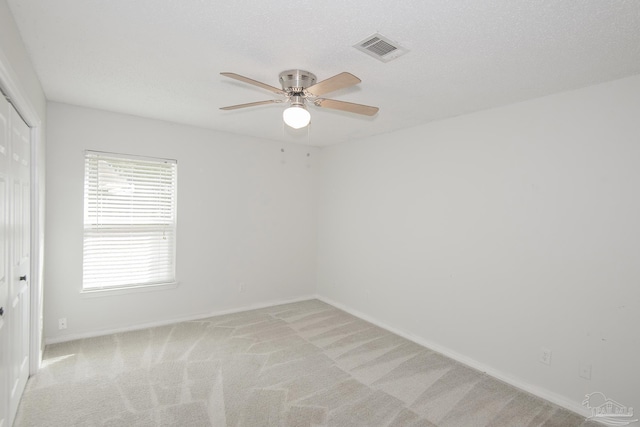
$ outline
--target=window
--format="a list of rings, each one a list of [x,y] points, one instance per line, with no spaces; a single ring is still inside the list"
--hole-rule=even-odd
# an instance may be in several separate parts
[[[176,201],[177,195],[177,164],[175,160],[157,159],[87,151],[85,157],[84,208],[83,287],[85,291],[155,285],[175,282]]]

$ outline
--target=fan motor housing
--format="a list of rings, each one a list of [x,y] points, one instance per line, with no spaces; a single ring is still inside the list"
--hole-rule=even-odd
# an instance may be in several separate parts
[[[303,92],[304,89],[316,84],[316,76],[308,71],[300,70],[288,70],[280,73],[279,79],[283,89],[288,92],[297,93]]]

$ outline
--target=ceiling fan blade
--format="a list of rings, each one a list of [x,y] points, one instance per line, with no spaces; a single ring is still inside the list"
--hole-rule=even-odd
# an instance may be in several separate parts
[[[255,102],[236,105],[224,107],[219,108],[222,110],[233,110],[248,107],[263,105],[274,103],[279,103],[284,102],[281,100],[268,100],[264,101],[261,101]]]
[[[280,95],[286,95],[286,92],[281,89],[277,88],[255,80],[245,77],[235,73],[224,72],[219,73],[224,76],[244,82],[262,88]]]
[[[327,108],[350,112],[363,115],[372,116],[376,114],[379,110],[379,108],[365,105],[341,101],[330,99],[318,99],[314,101],[315,105],[323,108]]]
[[[344,88],[352,86],[361,82],[359,78],[347,72],[343,72],[341,73],[315,84],[305,89],[305,92],[312,95],[317,96]]]

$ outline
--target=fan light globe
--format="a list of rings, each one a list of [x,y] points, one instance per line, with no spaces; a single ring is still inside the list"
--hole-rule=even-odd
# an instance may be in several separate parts
[[[286,124],[291,127],[295,129],[299,129],[307,126],[310,122],[310,113],[302,106],[298,106],[294,105],[284,110],[283,115],[283,119]]]

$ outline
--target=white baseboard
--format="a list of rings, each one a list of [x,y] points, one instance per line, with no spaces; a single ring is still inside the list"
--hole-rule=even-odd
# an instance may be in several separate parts
[[[222,310],[211,312],[160,320],[151,322],[141,323],[124,327],[74,334],[69,334],[45,339],[46,345],[71,341],[79,339],[90,338],[118,333],[127,332],[189,321],[204,319],[210,317],[235,313],[286,304],[316,299],[316,295],[309,295],[289,299],[275,300]]]
[[[563,396],[543,388],[527,383],[521,379],[505,373],[493,367],[484,364],[450,349],[428,340],[410,333],[385,324],[368,315],[353,309],[329,298],[321,295],[315,295],[315,298],[386,330],[409,340],[424,347],[435,351],[454,360],[486,374],[533,395],[541,398],[580,415],[587,417],[591,415],[587,408],[581,406],[579,402],[575,402]]]

